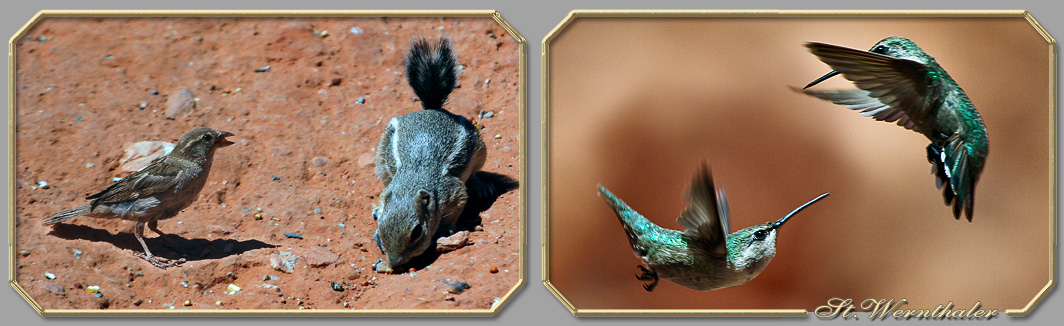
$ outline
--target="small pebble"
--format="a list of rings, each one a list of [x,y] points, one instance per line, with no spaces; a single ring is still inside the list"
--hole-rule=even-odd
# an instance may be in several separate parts
[[[83,118],[81,116],[77,116],[75,119],[75,121],[83,121]]]
[[[138,276],[142,276],[145,275],[141,272],[139,272],[134,275]]]
[[[147,102],[140,102],[138,106],[138,108],[142,110],[146,108],[148,104]]]
[[[498,273],[499,271],[498,267],[494,266],[493,265],[490,269],[490,273]]]
[[[497,134],[493,137],[496,139],[500,139],[502,138],[501,134]]]
[[[261,213],[257,213],[254,215],[254,219],[257,220],[262,220],[263,218],[263,217]]]
[[[112,178],[113,183],[114,182],[117,182],[122,180],[122,178],[116,177]]]
[[[420,98],[415,96],[416,97],[412,97],[412,102],[415,102],[420,101]]]
[[[316,157],[312,159],[312,164],[317,167],[323,166],[324,164],[328,162],[328,158],[322,157]]]
[[[134,306],[140,306],[145,301],[142,299],[137,299],[132,302]]]
[[[361,96],[357,99],[356,104],[364,104],[365,102],[365,97],[363,96]]]
[[[363,30],[361,28],[357,27],[353,27],[350,29],[350,33],[355,35],[362,34],[363,32]]]
[[[259,73],[268,71],[272,68],[268,65],[261,68],[254,70],[254,72]]]
[[[92,163],[87,163],[86,166],[86,168],[90,168],[94,166],[96,164]]]
[[[47,189],[50,187],[48,183],[49,182],[43,181],[37,181],[38,187],[42,189]]]
[[[215,304],[219,306],[222,306],[223,304],[223,302],[219,300],[220,301],[216,301]]]
[[[22,250],[21,252],[20,250],[20,255],[24,257],[28,256],[32,253],[30,251],[26,250]]]
[[[98,298],[103,296],[104,295],[100,292],[96,292],[92,294],[94,295],[94,296]]]
[[[319,208],[315,208],[314,210],[314,214],[322,214],[322,210]]]
[[[45,36],[41,36],[37,39],[42,42],[44,41],[46,41],[49,39]]]
[[[100,288],[99,286],[88,286],[87,288],[86,286],[86,291],[90,293],[95,293],[99,292]]]
[[[157,90],[151,90],[151,92],[149,92],[153,95],[159,95],[159,91]]]
[[[289,233],[287,232],[282,234],[286,236],[286,237],[291,238],[303,239],[303,238],[300,234],[296,233]]]
[[[72,249],[72,251],[76,259],[80,259],[80,256],[82,253],[83,252],[77,249]]]
[[[184,306],[191,306],[192,304],[193,303],[189,300],[185,300],[183,303]]]
[[[44,274],[46,278],[50,279],[54,279],[56,278],[55,274],[49,272],[45,272]]]
[[[338,223],[338,225],[340,228],[344,228],[347,226],[343,223]]]
[[[341,291],[341,293],[344,289],[342,284],[335,282],[331,282],[331,286],[334,291]]]
[[[272,179],[274,181],[279,181],[280,179],[281,178],[277,176],[273,176]]]

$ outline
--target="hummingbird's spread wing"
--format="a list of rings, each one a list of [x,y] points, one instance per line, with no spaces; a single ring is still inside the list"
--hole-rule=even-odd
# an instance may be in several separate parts
[[[723,190],[716,191],[708,165],[703,165],[701,171],[695,178],[687,195],[688,206],[677,219],[678,223],[687,228],[683,233],[692,238],[699,239],[706,250],[712,254],[722,257],[727,255],[726,238],[730,231],[728,224],[728,208],[726,195]]]
[[[113,184],[104,190],[85,199],[94,199],[91,203],[92,208],[100,204],[119,202],[148,197],[171,189],[186,182],[198,173],[199,166],[194,164],[189,167],[177,166],[181,164],[175,160],[165,157],[155,161],[143,169],[132,174]]]
[[[954,134],[942,142],[932,142],[928,147],[928,159],[933,165],[933,169],[936,176],[936,187],[943,190],[943,195],[946,205],[952,207],[955,218],[959,219],[962,208],[968,220],[971,221],[973,212],[975,183],[979,176],[979,169],[969,167],[969,152],[959,134]],[[944,184],[950,185],[943,189]]]
[[[852,110],[859,111],[862,116],[871,117],[876,120],[890,122],[897,122],[898,125],[917,132],[922,132],[909,118],[904,111],[898,110],[888,105],[884,104],[879,100],[870,96],[870,92],[862,90],[832,90],[826,91],[808,90],[804,90],[792,87],[795,91],[799,91],[812,96],[838,104],[842,105]]]
[[[808,43],[807,46],[814,55],[867,93],[862,93],[803,91],[810,95],[844,105],[852,109],[862,111],[862,115],[871,116],[878,120],[893,122],[897,120],[899,125],[922,132],[929,132],[931,128],[923,128],[924,124],[933,122],[934,104],[937,100],[932,94],[937,94],[936,89],[940,84],[940,75],[922,63],[911,60],[894,58],[872,52],[823,43]]]

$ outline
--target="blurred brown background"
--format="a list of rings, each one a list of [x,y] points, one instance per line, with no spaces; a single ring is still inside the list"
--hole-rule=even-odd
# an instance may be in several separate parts
[[[629,308],[720,309],[814,309],[831,298],[908,298],[907,308],[931,308],[951,301],[964,310],[981,300],[985,309],[1022,309],[1046,284],[1050,275],[1051,135],[1053,122],[1049,110],[1049,45],[1025,19],[1017,18],[593,18],[578,18],[549,44],[548,135],[549,280],[578,309]],[[924,136],[889,123],[875,121],[839,106],[792,91],[789,86],[800,87],[831,70],[802,46],[811,40],[867,50],[880,39],[895,35],[910,38],[930,54],[957,80],[977,107],[989,130],[990,154],[976,191],[974,222],[955,220],[934,184],[925,149],[929,142]],[[596,192],[595,184],[603,184],[637,210],[663,227],[679,229],[675,219],[685,206],[683,195],[700,163],[710,162],[717,185],[728,189],[733,230],[776,219],[816,195],[829,191],[835,194],[801,212],[780,231],[776,256],[760,276],[741,286],[706,292],[691,290],[664,280],[654,292],[646,293],[635,277],[639,260],[632,253],[618,220]],[[821,89],[853,89],[852,83],[839,76],[817,86]]]

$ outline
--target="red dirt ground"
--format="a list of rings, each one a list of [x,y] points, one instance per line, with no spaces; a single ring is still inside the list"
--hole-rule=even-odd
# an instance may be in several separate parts
[[[46,18],[17,42],[16,281],[45,309],[488,309],[521,279],[519,188],[510,188],[478,215],[467,221],[471,244],[458,250],[420,259],[416,272],[391,275],[373,273],[371,263],[383,256],[371,238],[376,226],[369,213],[383,185],[375,177],[372,158],[381,133],[390,117],[421,109],[403,75],[403,55],[413,36],[449,35],[461,65],[459,85],[445,107],[462,116],[476,117],[480,111],[493,111],[494,117],[477,119],[489,151],[485,171],[517,180],[520,176],[519,43],[491,18]],[[199,200],[172,219],[159,222],[160,229],[175,235],[183,254],[165,246],[151,231],[145,233],[155,255],[189,260],[179,267],[159,269],[133,255],[141,248],[132,234],[133,222],[81,217],[55,227],[41,226],[41,219],[64,209],[87,203],[86,196],[101,190],[123,174],[118,168],[125,144],[147,140],[174,142],[186,131],[203,126],[235,133],[235,145],[220,149]],[[186,87],[199,99],[193,112],[165,119],[167,97]],[[269,257],[280,250],[303,256],[291,274],[272,269]],[[461,294],[448,293],[447,281],[466,281],[472,287]],[[101,298],[86,291],[87,286],[100,286]],[[226,293],[229,283],[243,289],[233,294]],[[300,233],[304,239],[287,238],[285,232]],[[327,159],[320,167],[313,164],[316,157]],[[333,290],[333,281],[342,285],[342,291]],[[260,207],[263,219],[253,218]],[[254,72],[269,64],[268,72]]]

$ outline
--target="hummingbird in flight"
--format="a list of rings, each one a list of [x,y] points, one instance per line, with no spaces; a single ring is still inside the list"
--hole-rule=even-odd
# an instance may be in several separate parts
[[[956,219],[960,218],[962,208],[968,221],[972,220],[975,187],[982,171],[988,154],[988,139],[986,127],[974,106],[961,88],[937,62],[909,39],[894,36],[881,40],[868,51],[814,42],[806,44],[810,51],[834,70],[805,86],[801,92],[858,111],[861,115],[881,121],[892,122],[926,136],[932,142],[926,147],[928,160],[936,177],[936,187],[942,190],[945,205],[950,206]],[[816,91],[807,89],[838,74],[853,82],[859,90]]]
[[[686,195],[688,206],[677,219],[678,223],[687,228],[683,231],[663,228],[655,224],[634,210],[601,185],[597,189],[616,213],[625,231],[635,255],[642,259],[646,266],[638,265],[642,273],[636,276],[638,280],[651,282],[643,285],[645,290],[651,292],[657,285],[660,277],[691,289],[707,291],[744,284],[758,275],[775,255],[776,251],[775,245],[779,228],[793,215],[831,193],[825,193],[802,205],[776,221],[749,227],[730,233],[729,214],[726,192],[715,188],[708,166],[703,164]]]

